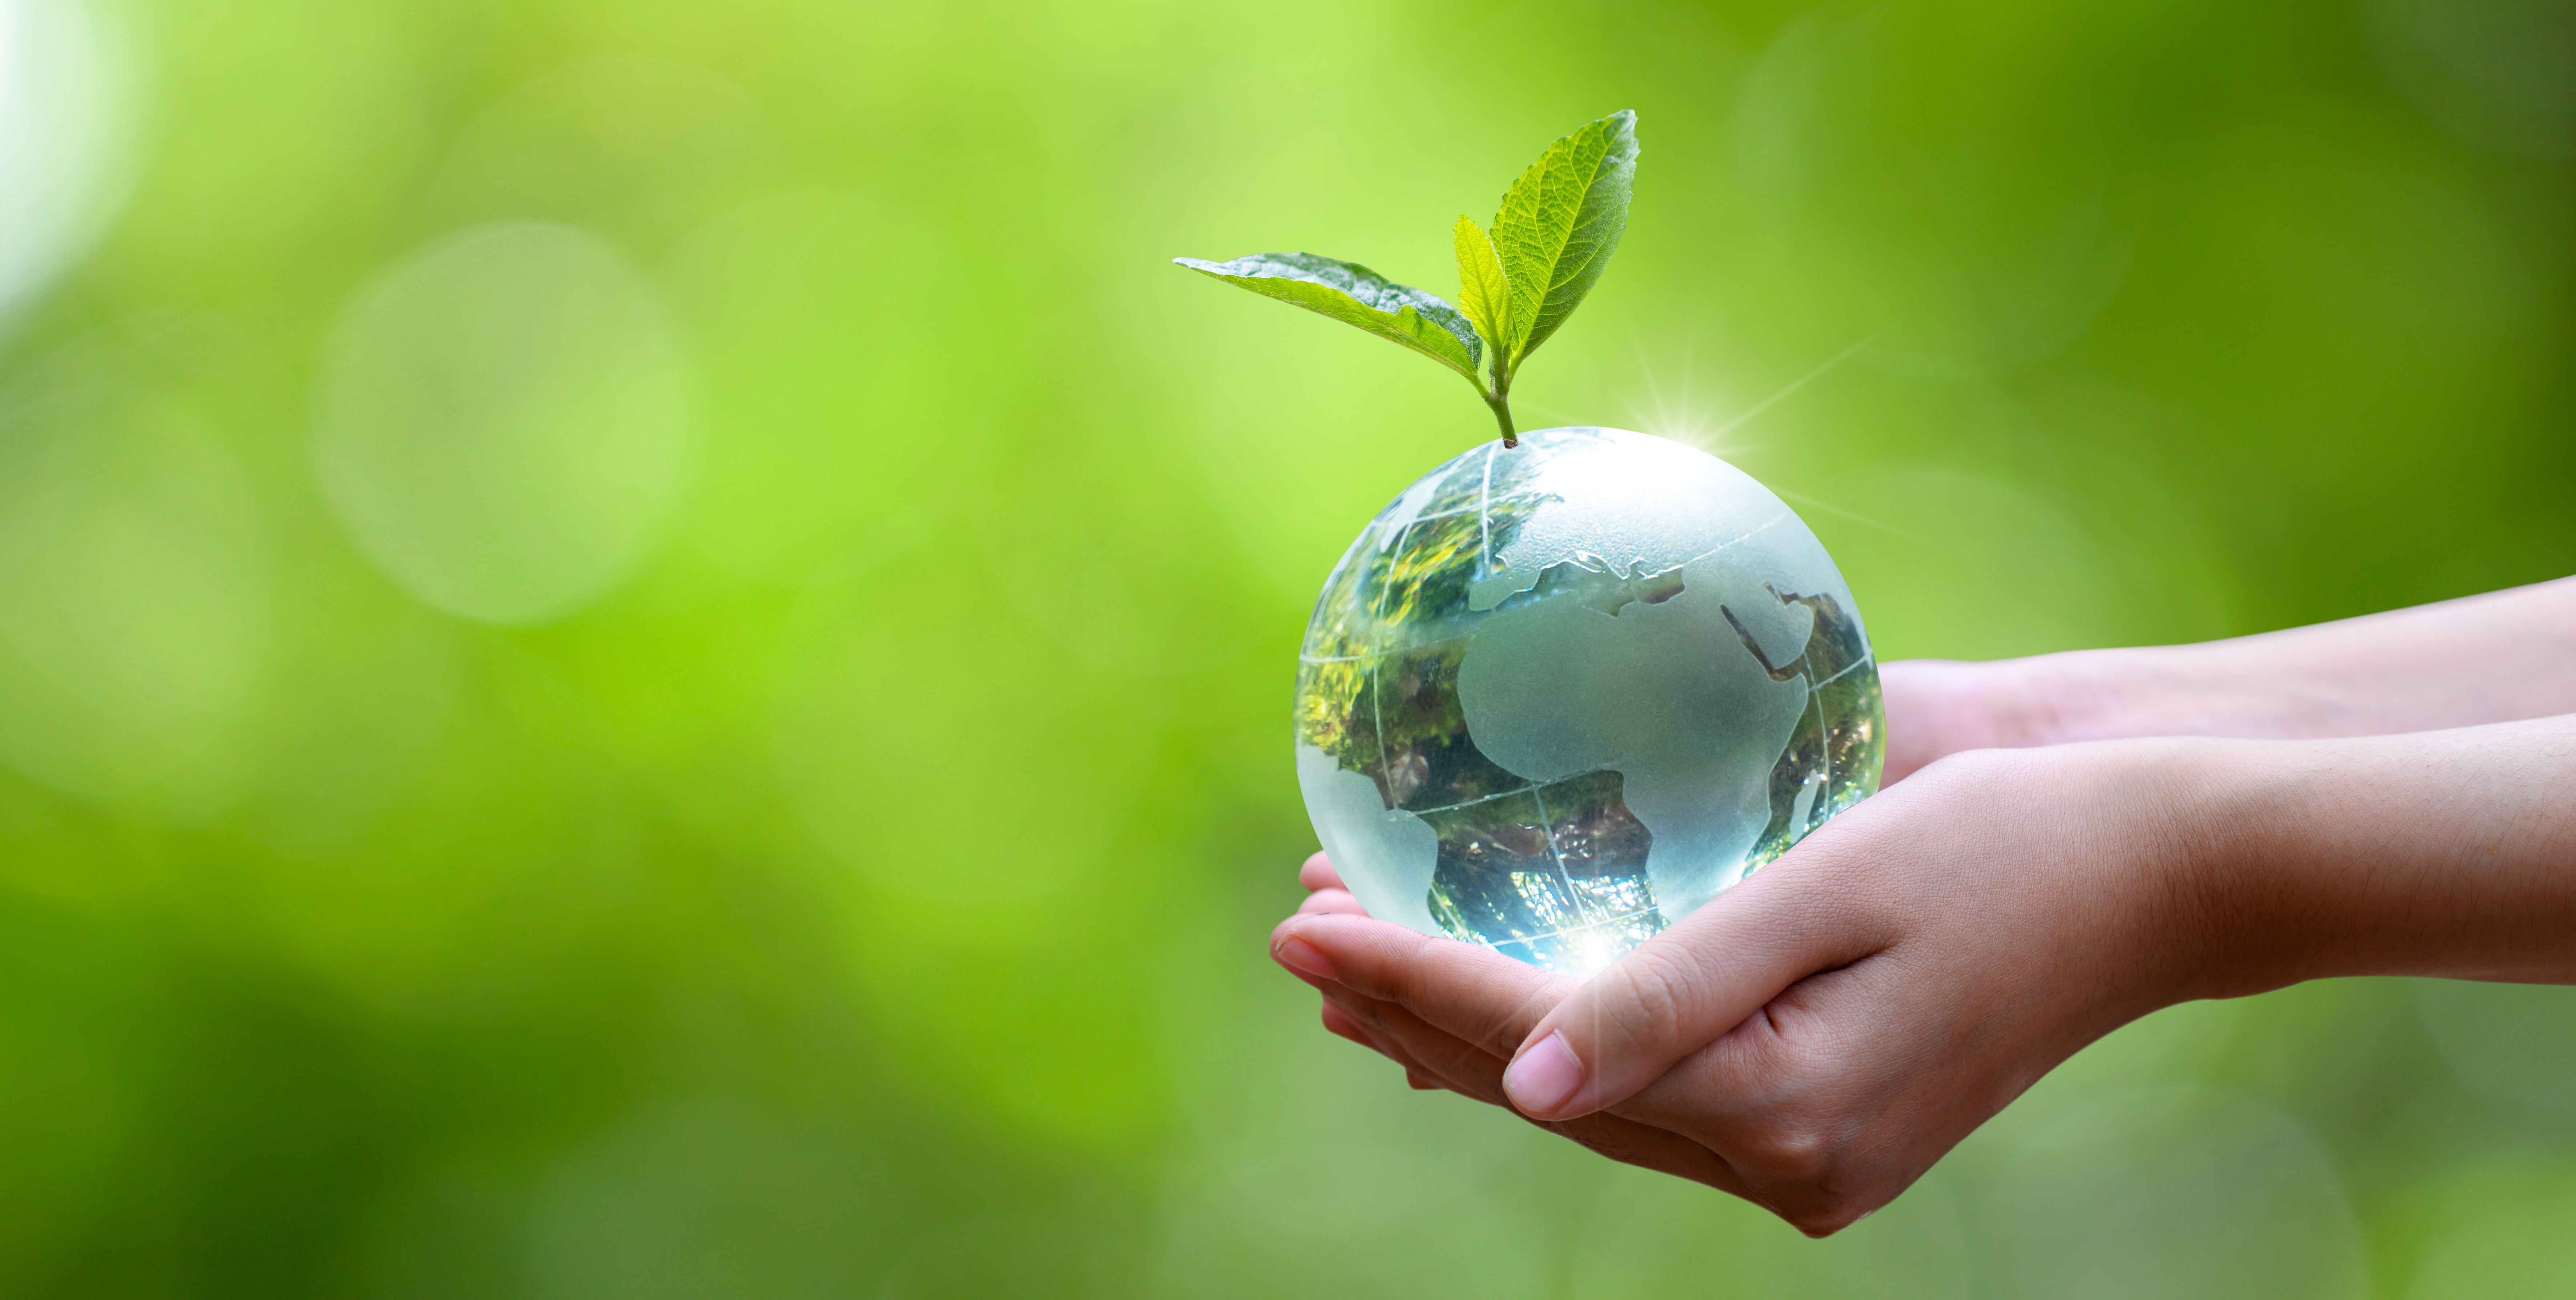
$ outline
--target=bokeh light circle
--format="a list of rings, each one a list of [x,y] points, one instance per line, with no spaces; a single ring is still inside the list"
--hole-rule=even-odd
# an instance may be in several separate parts
[[[0,318],[50,281],[89,247],[123,198],[136,75],[116,28],[82,0],[0,0]]]
[[[683,350],[653,290],[596,238],[567,226],[502,222],[458,233],[401,262],[360,293],[324,358],[312,448],[324,493],[361,550],[394,580],[430,606],[500,624],[540,622],[584,605],[620,583],[661,538],[686,486],[692,453]]]

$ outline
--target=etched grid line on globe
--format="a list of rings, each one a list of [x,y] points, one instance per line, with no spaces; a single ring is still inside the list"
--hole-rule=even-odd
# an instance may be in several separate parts
[[[1534,432],[1512,453],[1491,444],[1452,459],[1399,495],[1364,528],[1328,581],[1299,660],[1300,778],[1328,847],[1371,912],[1569,974],[1589,973],[1714,895],[1874,788],[1879,730],[1875,670],[1846,589],[1792,510],[1731,467],[1678,445],[1611,429]]]

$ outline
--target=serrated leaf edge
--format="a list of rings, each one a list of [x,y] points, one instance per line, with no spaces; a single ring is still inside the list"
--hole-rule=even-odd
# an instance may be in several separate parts
[[[1498,210],[1491,235],[1499,253],[1511,249],[1501,260],[1513,283],[1512,347],[1505,357],[1505,370],[1513,369],[1562,325],[1590,290],[1624,231],[1628,195],[1622,193],[1612,210],[1594,213],[1592,223],[1584,220],[1604,182],[1618,171],[1632,176],[1638,152],[1634,110],[1622,110],[1586,125],[1552,143],[1512,184]],[[1562,231],[1532,227],[1545,205],[1545,188],[1556,181],[1580,186]],[[1607,237],[1596,240],[1569,269],[1564,259],[1576,236],[1594,222],[1608,225]],[[1567,285],[1581,285],[1568,300],[1557,301]]]
[[[1490,352],[1508,359],[1519,341],[1511,335],[1511,282],[1491,238],[1470,216],[1462,214],[1453,227],[1453,245],[1458,263],[1461,285],[1459,308],[1482,335]]]

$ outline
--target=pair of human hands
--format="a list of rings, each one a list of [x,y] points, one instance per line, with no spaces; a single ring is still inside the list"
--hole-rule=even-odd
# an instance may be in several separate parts
[[[2045,1072],[2100,1035],[2171,1000],[2190,984],[2185,909],[2160,905],[2189,890],[2168,849],[2188,840],[2156,786],[2194,780],[2193,741],[2134,741],[1958,752],[2000,739],[1944,665],[1896,663],[1886,666],[1891,786],[1812,833],[1780,859],[1584,982],[1553,975],[1488,950],[1368,918],[1321,853],[1300,871],[1310,897],[1271,937],[1273,957],[1322,994],[1324,1027],[1396,1061],[1415,1088],[1443,1088],[1507,1109],[1612,1158],[1695,1180],[1762,1204],[1810,1235],[1828,1235],[1884,1204]]]
[[[1813,1235],[1830,1233],[1888,1202],[1952,1146],[2070,1054],[2125,1022],[2177,1001],[2244,994],[2324,975],[2390,974],[2576,984],[2576,713],[2576,577],[2404,610],[2201,645],[2082,652],[1984,664],[1913,661],[1885,665],[1888,788],[1830,821],[1767,867],[1581,983],[1551,976],[1490,951],[1369,919],[1320,856],[1305,864],[1306,904],[1273,932],[1272,954],[1323,994],[1326,1027],[1392,1057],[1417,1087],[1443,1087],[1509,1109],[1616,1158],[1695,1179],[1757,1201]]]

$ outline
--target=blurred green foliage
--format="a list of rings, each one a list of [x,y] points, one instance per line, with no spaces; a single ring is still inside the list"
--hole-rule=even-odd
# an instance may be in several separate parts
[[[1165,259],[1264,248],[1359,250],[1397,279],[1446,286],[1445,224],[1572,122],[1635,106],[1645,144],[1629,235],[1587,318],[1517,396],[1524,422],[1626,424],[1711,445],[1783,491],[1836,552],[1884,654],[1974,657],[2239,633],[2473,592],[2576,570],[2575,36],[2563,1],[2293,3],[1478,4],[780,0],[0,0],[0,958],[0,1294],[83,1296],[1489,1295],[2540,1296],[2576,1282],[2576,1003],[2564,992],[2348,981],[2158,1014],[2069,1063],[1880,1217],[1822,1245],[1704,1190],[1609,1166],[1329,1041],[1260,945],[1310,845],[1286,753],[1292,657],[1314,590],[1359,523],[1425,468],[1491,434],[1487,414],[1418,362],[1206,285]]]

